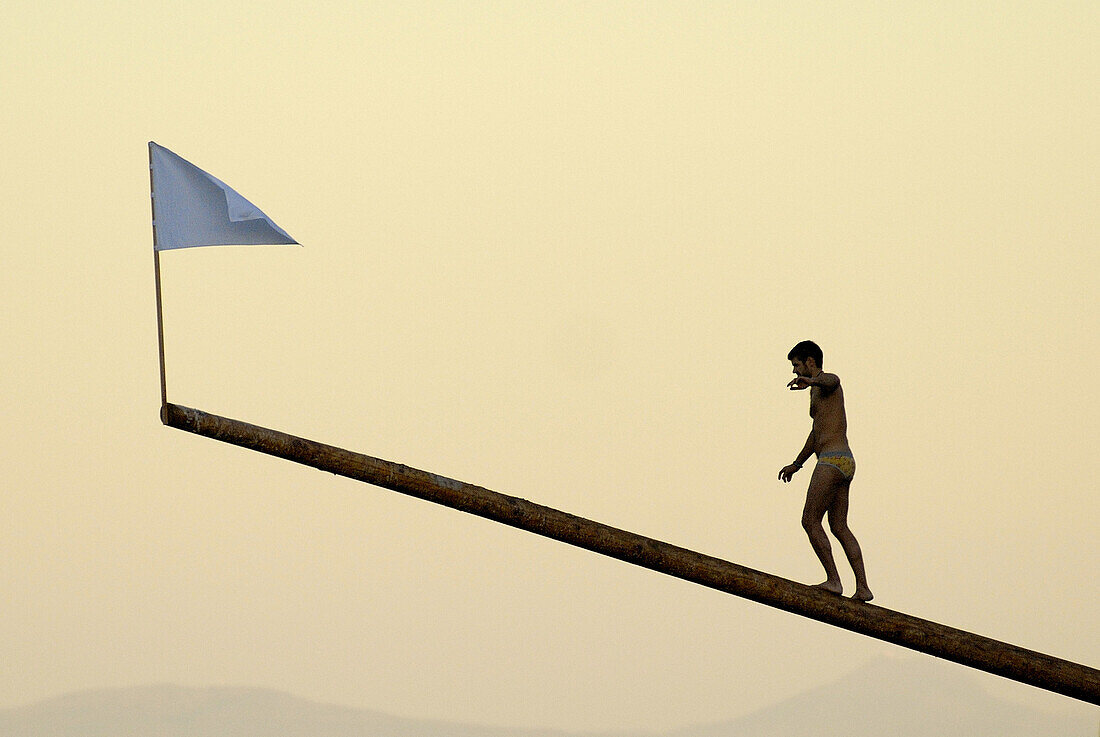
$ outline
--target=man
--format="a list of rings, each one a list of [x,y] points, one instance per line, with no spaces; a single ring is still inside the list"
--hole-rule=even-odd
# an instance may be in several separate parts
[[[801,341],[788,354],[796,377],[786,384],[790,390],[810,389],[810,415],[812,419],[812,428],[805,444],[793,463],[779,471],[779,479],[787,484],[813,453],[818,459],[809,482],[802,520],[812,546],[827,574],[827,579],[816,587],[838,595],[842,594],[843,588],[834,560],[830,543],[821,522],[828,512],[830,528],[840,543],[855,574],[856,590],[852,599],[868,602],[874,597],[867,584],[861,550],[847,523],[850,485],[855,471],[855,462],[847,440],[847,425],[843,393],[839,378],[822,370],[823,355],[820,347],[812,341]]]

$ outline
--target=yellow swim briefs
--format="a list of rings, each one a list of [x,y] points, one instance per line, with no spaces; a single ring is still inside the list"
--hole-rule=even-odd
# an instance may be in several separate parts
[[[850,480],[854,475],[856,466],[854,457],[850,451],[831,451],[818,456],[818,465],[823,464],[833,467],[841,472],[845,480]]]

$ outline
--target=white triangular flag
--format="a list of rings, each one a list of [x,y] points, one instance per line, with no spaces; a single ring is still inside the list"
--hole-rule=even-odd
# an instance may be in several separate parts
[[[157,251],[191,247],[223,245],[297,244],[295,240],[254,205],[223,182],[163,147],[149,141],[152,172],[152,186]]]

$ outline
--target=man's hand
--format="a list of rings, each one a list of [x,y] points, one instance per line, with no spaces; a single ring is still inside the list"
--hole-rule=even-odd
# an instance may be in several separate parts
[[[791,481],[792,477],[797,471],[801,470],[802,466],[797,464],[790,464],[783,468],[779,473],[778,478],[785,483],[789,483]]]
[[[803,390],[811,386],[811,378],[809,377],[798,376],[787,383],[787,387],[792,390]]]

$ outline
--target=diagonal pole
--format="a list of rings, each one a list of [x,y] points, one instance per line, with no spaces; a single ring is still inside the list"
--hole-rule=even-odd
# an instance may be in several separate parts
[[[292,461],[463,511],[643,567],[894,644],[1100,706],[1100,670],[881,607],[844,598],[808,586],[480,487],[387,461],[171,403],[162,410],[162,421],[168,426]]]
[[[163,418],[167,409],[164,339],[162,307],[160,263],[156,225],[156,193],[153,172],[152,149],[152,142],[149,147],[150,193],[151,208],[155,283],[159,360],[161,399],[161,413]]]

